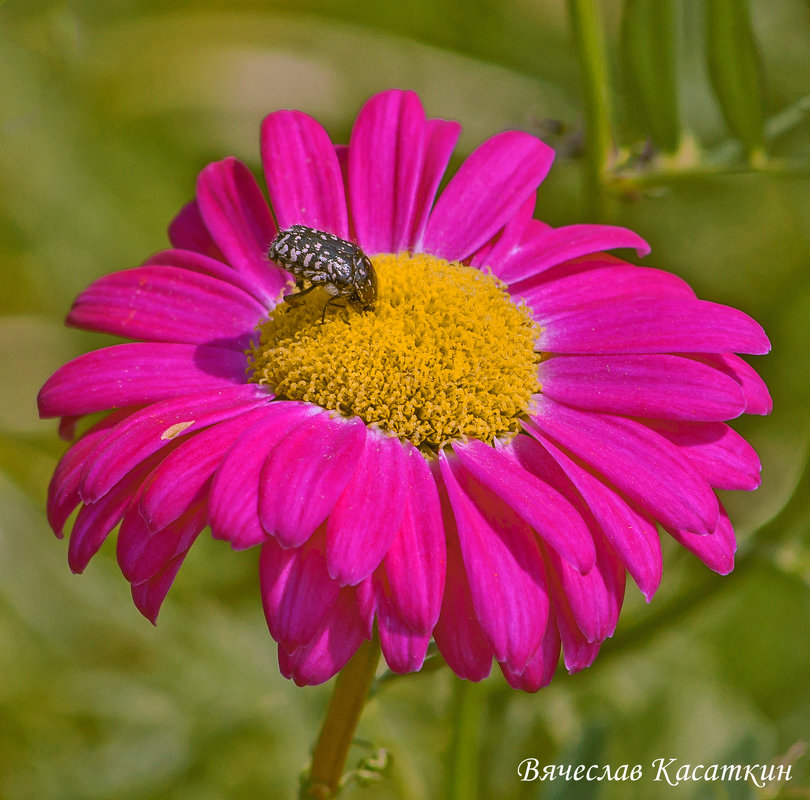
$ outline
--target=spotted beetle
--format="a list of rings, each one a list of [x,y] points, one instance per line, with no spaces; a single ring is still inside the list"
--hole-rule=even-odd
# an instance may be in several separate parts
[[[335,235],[301,225],[294,225],[284,230],[280,230],[268,249],[268,258],[293,274],[299,291],[283,298],[289,305],[296,306],[303,296],[322,285],[330,296],[323,309],[322,322],[325,318],[326,309],[334,300],[342,299],[365,310],[373,305],[377,296],[377,278],[371,262],[358,246]],[[310,286],[302,290],[303,280],[310,280]]]

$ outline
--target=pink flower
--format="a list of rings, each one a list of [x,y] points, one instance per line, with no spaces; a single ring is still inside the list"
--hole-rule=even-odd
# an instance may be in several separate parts
[[[83,355],[57,370],[39,393],[40,415],[62,417],[65,432],[83,415],[110,411],[66,451],[50,486],[48,517],[58,536],[78,505],[69,545],[69,566],[79,573],[119,521],[117,556],[138,608],[153,622],[190,545],[206,526],[238,550],[260,544],[261,599],[283,673],[300,684],[317,684],[335,675],[376,627],[387,664],[398,673],[419,670],[431,638],[457,675],[477,681],[489,674],[494,657],[512,686],[533,691],[551,680],[561,648],[569,671],[587,667],[617,625],[628,572],[649,601],[659,585],[663,565],[657,524],[714,570],[725,575],[733,568],[734,533],[713,489],[756,489],[760,463],[753,449],[724,422],[743,413],[767,414],[772,404],[761,378],[734,353],[765,354],[770,345],[760,325],[738,310],[698,299],[683,280],[655,268],[634,266],[603,251],[631,247],[646,255],[647,243],[629,230],[595,224],[552,228],[532,218],[536,191],[551,166],[553,151],[531,135],[514,131],[497,134],[472,153],[435,199],[460,129],[456,122],[427,118],[413,92],[388,91],[371,98],[357,116],[348,147],[334,145],[318,122],[296,110],[271,113],[261,127],[261,150],[270,206],[249,170],[233,157],[210,165],[200,173],[195,197],[168,228],[172,246],[139,266],[100,278],[77,298],[67,323],[136,340]],[[374,311],[330,306],[321,325],[324,296],[291,307],[281,301],[291,277],[265,257],[277,231],[298,223],[354,241],[371,257],[381,285]]]

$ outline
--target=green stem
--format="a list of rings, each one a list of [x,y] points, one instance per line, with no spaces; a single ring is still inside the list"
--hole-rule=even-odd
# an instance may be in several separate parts
[[[482,700],[480,692],[476,691],[476,685],[466,680],[456,679],[454,687],[454,729],[448,763],[446,796],[448,800],[473,800],[477,797],[480,736],[480,724],[482,713]]]
[[[364,643],[338,676],[314,750],[309,775],[301,787],[300,798],[312,798],[316,800],[329,800],[336,797],[350,746],[372,682],[374,678],[380,655],[379,643],[376,639]]]
[[[585,191],[589,206],[589,213],[597,220],[602,218],[604,213],[604,192],[603,179],[613,146],[610,121],[611,117],[607,67],[603,31],[596,0],[568,0],[569,13],[582,74],[585,123]]]

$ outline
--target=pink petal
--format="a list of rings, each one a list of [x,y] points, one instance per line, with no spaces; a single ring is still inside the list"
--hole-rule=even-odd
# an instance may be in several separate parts
[[[417,189],[411,230],[406,242],[407,248],[415,252],[422,250],[422,242],[430,213],[436,193],[460,134],[461,126],[458,122],[439,119],[427,119],[425,133],[424,156],[421,173]]]
[[[464,443],[456,443],[453,448],[464,468],[496,494],[508,505],[546,541],[577,569],[584,573],[591,569],[595,562],[595,552],[591,535],[581,517],[566,499],[544,482],[491,446],[476,440],[469,440]]]
[[[517,247],[522,247],[540,238],[544,238],[548,231],[553,230],[552,226],[547,223],[537,219],[531,218],[526,221],[525,226],[522,231],[520,237]],[[599,258],[613,258],[615,257],[600,253]]]
[[[340,168],[344,187],[348,194],[349,173],[348,169],[349,159],[349,146],[342,144],[335,144],[334,147],[335,152]]]
[[[353,476],[333,508],[327,523],[326,557],[330,576],[341,585],[355,585],[372,573],[383,559],[402,521],[404,501],[403,482],[403,449],[400,440],[369,429],[364,447]]]
[[[491,268],[494,274],[500,277],[500,267],[509,256],[519,245],[522,236],[534,212],[536,204],[536,197],[531,195],[508,221],[502,230],[476,252],[470,260],[471,266],[480,267],[487,266]]]
[[[348,419],[319,415],[289,433],[270,453],[260,475],[259,516],[264,529],[276,537],[282,547],[297,547],[304,543],[327,517],[354,474],[366,439],[366,425],[358,418]]]
[[[92,413],[118,407],[153,403],[205,390],[238,391],[245,385],[245,354],[223,348],[177,344],[128,343],[104,348],[82,355],[64,365],[51,376],[39,392],[38,400],[40,417],[49,417]]]
[[[568,672],[572,674],[588,667],[592,664],[599,652],[602,641],[589,642],[577,626],[561,588],[554,591],[553,605],[562,646],[564,664]]]
[[[71,326],[147,341],[201,344],[212,342],[244,351],[255,331],[257,324],[267,313],[259,302],[232,284],[185,269],[163,266],[146,266],[117,272],[100,278],[80,294],[74,303],[66,322]]]
[[[80,480],[85,461],[102,440],[106,438],[110,430],[129,415],[132,409],[123,409],[107,416],[90,429],[86,434],[68,449],[58,464],[50,483],[48,491],[47,510],[48,521],[58,538],[62,538],[64,525],[71,514],[81,501],[79,491]]]
[[[511,670],[507,664],[501,662],[500,667],[507,681],[512,688],[526,691],[534,692],[550,683],[554,675],[559,661],[561,642],[553,607],[549,612],[549,619],[543,640],[521,673]]]
[[[711,569],[721,575],[729,574],[734,569],[734,555],[737,549],[735,535],[730,521],[722,505],[717,526],[711,534],[700,536],[684,530],[667,530],[670,535]]]
[[[413,91],[390,90],[376,95],[369,99],[360,111],[353,127],[350,141],[349,170],[349,195],[355,234],[360,245],[367,253],[396,253],[410,245],[409,236],[413,224],[416,198],[424,154],[426,123],[424,111],[417,95]]]
[[[434,638],[438,648],[448,665],[459,678],[480,682],[490,674],[493,655],[492,648],[477,618],[473,603],[469,581],[466,572],[453,519],[453,513],[445,496],[443,503],[443,514],[447,539],[447,576],[440,617],[434,631]]]
[[[324,129],[313,119],[302,112],[285,110],[272,113],[263,120],[261,134],[261,154],[271,203],[280,229],[285,229],[294,224],[302,224],[316,229],[333,233],[346,240],[348,234],[348,223],[345,194],[341,172],[333,145]]]
[[[594,535],[597,542],[597,564],[589,573],[583,575],[574,570],[553,551],[547,550],[549,570],[555,573],[571,613],[571,617],[588,643],[599,642],[613,635],[620,613],[625,591],[625,576],[624,567],[603,543],[597,528]]]
[[[729,490],[742,490],[751,491],[760,485],[761,462],[752,446],[737,433],[725,424],[717,423],[689,424],[649,420],[648,426],[677,446],[713,487]]]
[[[404,447],[404,459],[402,465],[403,488],[401,498],[403,505],[403,515],[399,529],[393,539],[383,561],[391,603],[399,618],[414,631],[428,634],[434,628],[440,612],[445,581],[446,555],[442,516],[437,488],[429,467],[421,453],[408,442]]]
[[[369,576],[354,587],[356,606],[363,626],[364,634],[364,638],[371,639],[374,632],[374,621],[377,609],[377,599],[373,582],[373,577]]]
[[[181,566],[186,554],[182,553],[169,563],[157,574],[149,580],[143,583],[130,586],[134,604],[145,617],[155,624],[162,604]]]
[[[428,646],[432,638],[431,633],[418,633],[414,631],[401,620],[389,603],[383,600],[378,606],[378,612],[379,618],[378,625],[381,649],[389,668],[394,672],[402,674],[419,671],[423,665]]]
[[[263,607],[269,631],[275,640],[287,651],[291,652],[310,643],[326,619],[327,615],[338,597],[339,587],[328,575],[324,554],[316,547],[283,550],[274,539],[269,539],[262,545],[259,567],[259,573]]]
[[[221,259],[222,255],[213,240],[202,218],[197,201],[194,199],[183,207],[170,224],[168,230],[169,239],[173,247],[193,251],[214,258]]]
[[[695,355],[696,359],[720,370],[734,378],[740,385],[744,394],[746,402],[745,412],[749,414],[766,415],[772,412],[773,404],[769,392],[765,383],[755,370],[740,357],[732,353],[705,355]]]
[[[720,353],[730,351],[749,353],[764,353],[769,351],[770,343],[758,323],[737,309],[701,300],[653,299],[640,302],[633,300],[619,300],[536,317],[544,328],[537,341],[538,350],[557,353],[685,353],[697,352]]]
[[[138,512],[136,506],[131,506],[123,518],[117,540],[117,557],[122,573],[131,584],[143,583],[151,580],[179,557],[185,555],[208,522],[205,502],[198,502],[181,516],[160,530],[150,530]]]
[[[268,268],[258,283],[254,276],[245,276],[229,265],[206,256],[189,250],[169,249],[155,253],[144,262],[144,266],[163,266],[181,269],[194,273],[198,273],[217,279],[240,289],[246,294],[255,298],[264,310],[274,307],[277,302],[281,289],[289,278],[288,273],[281,271],[273,262],[268,262]]]
[[[609,299],[626,299],[671,298],[694,299],[694,292],[683,280],[672,274],[662,270],[594,259],[588,262],[582,261],[570,262],[540,274],[534,278],[510,286],[509,291],[516,298],[522,298],[534,311],[535,316],[540,317],[547,314],[569,311],[582,306],[601,303]]]
[[[213,477],[210,491],[209,510],[210,522],[214,538],[227,540],[236,549],[243,549],[267,540],[267,534],[260,524],[258,516],[260,475],[269,452],[296,428],[314,415],[322,413],[316,406],[305,403],[282,401],[269,404],[262,418],[241,435],[224,456]]]
[[[270,265],[266,256],[270,244],[275,236],[276,230],[266,202],[259,187],[249,169],[235,158],[227,158],[221,161],[210,164],[200,173],[197,183],[197,199],[202,217],[214,240],[229,264],[238,272],[260,285],[268,281],[269,276],[274,276],[279,288],[284,284],[279,275]]]
[[[58,434],[59,438],[65,441],[71,441],[75,438],[77,425],[83,419],[85,415],[73,415],[73,416],[60,417],[58,424]]]
[[[618,248],[634,248],[641,258],[651,251],[646,241],[629,229],[614,226],[579,224],[548,230],[542,236],[532,239],[514,253],[499,266],[499,276],[505,281],[512,283],[529,278],[554,266],[575,258]]]
[[[456,521],[461,551],[476,615],[498,661],[507,661],[513,669],[522,669],[542,640],[547,619],[548,604],[543,563],[538,545],[529,527],[507,507],[464,472],[456,459],[450,460],[441,452],[439,461],[443,478]]]
[[[109,534],[121,520],[128,508],[137,501],[142,482],[153,468],[159,463],[164,454],[159,452],[124,474],[101,499],[93,503],[86,503],[79,511],[71,532],[68,553],[68,563],[74,573],[82,572],[106,539]]]
[[[585,505],[612,547],[624,564],[649,603],[661,582],[663,564],[660,541],[655,525],[625,502],[614,490],[608,487],[566,455],[538,432],[534,431],[536,442],[525,436],[517,436],[511,443],[512,449],[519,461],[536,474],[545,475],[552,479],[553,472],[548,469],[547,461],[549,454],[563,471],[584,501]]]
[[[645,355],[565,356],[550,358],[538,365],[538,377],[544,394],[558,401],[584,409],[624,415],[683,420],[719,421],[737,417],[745,411],[745,402],[741,388],[734,379],[713,368],[690,359],[664,354]]]
[[[270,412],[266,405],[192,435],[167,457],[152,474],[144,487],[139,506],[139,512],[150,529],[156,531],[164,528],[186,511],[195,500],[208,497],[210,479],[222,460],[224,455],[242,433]]]
[[[430,216],[424,236],[423,251],[451,260],[463,260],[483,245],[514,216],[546,176],[553,160],[553,150],[538,139],[518,131],[507,131],[491,138],[478,147],[465,161],[440,196]]]
[[[321,684],[339,672],[351,658],[365,638],[362,626],[355,602],[354,589],[348,587],[342,590],[327,619],[310,643],[291,654],[279,646],[279,662],[280,670],[285,677],[292,678],[298,686]]]
[[[575,410],[541,395],[537,399],[536,413],[525,426],[530,434],[538,428],[566,450],[590,466],[665,525],[692,530],[696,532],[712,530],[716,523],[718,511],[717,499],[706,481],[677,448],[647,427],[629,419]]]
[[[226,420],[268,402],[268,396],[258,386],[234,386],[226,390],[202,392],[166,400],[134,413],[116,426],[89,457],[83,473],[80,491],[84,503],[94,503],[108,492],[131,470],[152,454],[170,444],[178,437]]]

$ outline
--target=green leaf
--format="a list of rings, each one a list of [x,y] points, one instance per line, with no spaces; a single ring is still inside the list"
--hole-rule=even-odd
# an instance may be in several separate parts
[[[672,153],[679,148],[681,132],[679,118],[676,76],[675,27],[671,0],[625,0],[622,17],[620,55],[628,92],[628,113],[660,149]]]
[[[751,23],[747,0],[706,0],[707,59],[712,86],[728,126],[733,135],[741,140],[750,160],[764,150],[764,120],[760,63]]]

